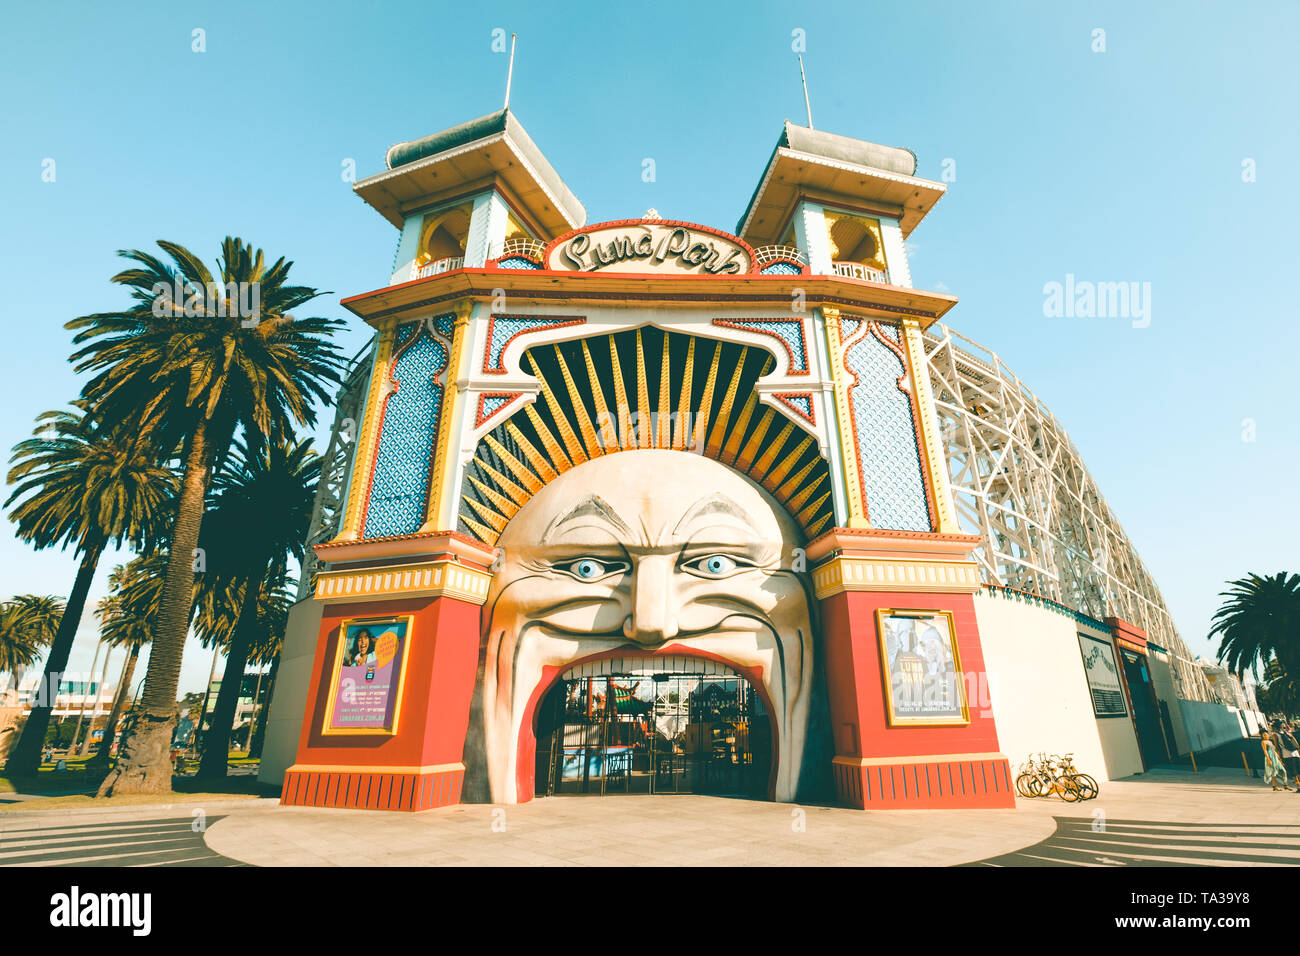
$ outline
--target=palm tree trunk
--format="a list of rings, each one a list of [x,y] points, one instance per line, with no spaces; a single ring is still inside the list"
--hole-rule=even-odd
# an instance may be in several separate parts
[[[140,644],[133,645],[123,666],[119,684],[108,719],[105,725],[104,735],[97,753],[91,762],[93,764],[106,766],[110,758],[110,753],[116,734],[116,726],[121,714],[130,686],[140,651]]]
[[[51,714],[89,591],[103,547],[103,542],[92,542],[85,549],[74,584],[48,655],[34,705],[25,723],[21,737],[6,763],[6,774],[11,777],[37,774]]]
[[[245,751],[251,753],[252,740],[259,709],[260,696],[260,691],[265,673],[259,669],[253,700],[253,709],[249,716],[249,721],[248,730],[245,739]],[[262,666],[259,662],[259,668]]]
[[[269,669],[267,681],[268,687],[265,697],[265,703],[258,714],[254,735],[250,739],[249,756],[260,758],[265,735],[266,721],[269,714],[269,707],[273,696],[280,657],[278,653],[274,658]]]
[[[177,720],[177,694],[183,653],[194,602],[194,561],[211,473],[206,420],[200,416],[186,448],[184,472],[161,604],[161,612],[147,670],[140,713],[132,729],[122,740],[117,764],[100,785],[98,796],[109,796],[119,793],[171,793],[173,770],[170,751]]]
[[[214,643],[213,655],[208,680],[205,686],[204,696],[198,719],[194,727],[192,742],[196,752],[201,754],[206,738],[205,722],[210,729],[212,722],[208,717],[211,689],[215,676],[217,663],[223,651],[220,645]]]
[[[198,773],[201,778],[221,778],[227,776],[229,744],[249,651],[251,627],[255,621],[261,581],[249,580],[245,582],[243,598],[234,632],[227,652],[225,669],[211,723],[204,740],[204,748]]]
[[[95,697],[91,712],[91,720],[78,755],[83,758],[89,755],[93,730],[95,715],[102,700],[102,689],[105,683],[113,648],[105,644],[105,656]]]
[[[83,685],[77,723],[74,730],[74,734],[68,749],[68,756],[72,756],[72,751],[77,750],[85,715],[85,705],[90,686],[94,681],[94,673],[103,647],[102,642],[97,642],[96,649],[88,675],[88,678]],[[95,688],[98,692],[98,684]]]

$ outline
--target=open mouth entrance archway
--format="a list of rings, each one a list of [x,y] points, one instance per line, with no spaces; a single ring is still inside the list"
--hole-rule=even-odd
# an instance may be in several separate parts
[[[548,692],[537,711],[536,794],[656,794],[699,793],[767,799],[770,792],[774,730],[766,700],[747,679],[720,662],[681,656],[671,656],[649,660],[606,659],[577,665],[564,672]]]

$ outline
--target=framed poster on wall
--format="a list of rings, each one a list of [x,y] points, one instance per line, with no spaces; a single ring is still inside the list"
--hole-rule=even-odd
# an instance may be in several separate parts
[[[1078,637],[1086,676],[1096,717],[1127,717],[1127,709],[1112,645],[1109,641],[1080,633]]]
[[[348,734],[396,734],[398,722],[412,617],[406,616],[345,620],[341,622],[322,733],[327,735]]]
[[[970,722],[952,616],[951,612],[930,610],[879,609],[877,615],[888,722],[892,725],[964,725]]]

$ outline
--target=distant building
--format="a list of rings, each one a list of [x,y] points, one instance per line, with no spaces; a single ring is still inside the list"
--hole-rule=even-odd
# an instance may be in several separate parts
[[[94,680],[68,679],[60,682],[50,719],[57,721],[69,717],[75,718],[82,715],[88,719],[107,716],[111,710],[116,691],[115,685]],[[23,714],[29,713],[37,697],[42,678],[41,673],[30,673],[23,677],[16,688],[6,692],[12,694]]]
[[[254,671],[244,673],[232,728],[238,730],[250,722],[257,710],[260,702],[264,700],[270,687],[266,674]],[[205,719],[210,718],[216,707],[222,680],[213,680],[208,689],[207,704]]]

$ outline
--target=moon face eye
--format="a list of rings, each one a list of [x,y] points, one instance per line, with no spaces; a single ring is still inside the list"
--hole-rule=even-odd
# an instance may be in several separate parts
[[[591,559],[584,559],[577,562],[573,565],[573,570],[576,576],[580,578],[589,580],[594,579],[602,575],[606,570],[604,566],[600,563]]]
[[[725,554],[713,554],[700,558],[688,563],[687,567],[708,576],[720,576],[728,574],[740,567],[737,561]]]
[[[588,557],[553,566],[555,570],[569,575],[581,581],[596,581],[615,573],[626,570],[627,566],[624,562],[604,561]]]

